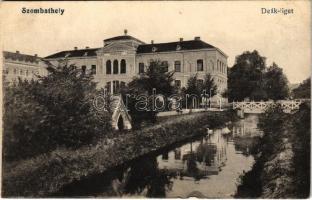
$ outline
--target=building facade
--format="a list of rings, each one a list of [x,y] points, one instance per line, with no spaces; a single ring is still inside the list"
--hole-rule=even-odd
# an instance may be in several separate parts
[[[46,57],[45,59],[56,66],[60,59],[67,59],[70,64],[74,64],[84,72],[89,72],[94,74],[94,81],[98,83],[98,87],[107,87],[112,94],[118,92],[119,88],[131,81],[134,77],[144,73],[151,62],[157,60],[161,61],[167,68],[168,71],[174,71],[175,84],[179,87],[186,87],[187,81],[192,75],[197,74],[199,79],[203,80],[206,73],[210,73],[218,87],[218,93],[221,94],[227,87],[227,55],[217,48],[203,41],[198,36],[192,40],[184,41],[181,37],[177,42],[159,43],[154,43],[152,40],[149,45],[129,35],[128,36],[126,30],[124,35],[111,38],[105,39],[102,47],[98,48],[91,48],[87,47],[83,49],[74,48],[73,50],[59,52]]]
[[[3,51],[3,76],[4,82],[12,83],[17,82],[19,78],[22,80],[30,80],[34,79],[34,80],[38,78],[38,74],[40,76],[46,76],[48,72],[47,71],[46,67],[47,67],[43,60],[35,54],[36,55],[32,55],[22,54],[18,51],[14,52]]]

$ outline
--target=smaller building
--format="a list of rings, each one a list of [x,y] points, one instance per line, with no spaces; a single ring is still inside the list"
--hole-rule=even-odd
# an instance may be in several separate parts
[[[33,55],[29,55],[20,53],[19,51],[13,52],[3,51],[3,61],[2,65],[3,73],[3,81],[11,83],[16,82],[19,78],[23,80],[34,80],[38,78],[38,76],[46,76],[48,73],[47,69],[47,65],[45,63],[37,54]]]

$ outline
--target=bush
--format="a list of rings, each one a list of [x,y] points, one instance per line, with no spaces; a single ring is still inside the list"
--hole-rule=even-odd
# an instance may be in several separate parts
[[[95,138],[104,134],[110,127],[110,116],[103,112],[99,114],[92,106],[92,99],[97,94],[95,83],[91,82],[92,76],[82,74],[73,66],[67,66],[66,64],[53,68],[49,68],[50,74],[45,77],[41,77],[36,81],[20,81],[16,85],[7,86],[4,90],[4,122],[3,149],[4,159],[10,161],[30,157],[53,150],[58,147],[77,148],[86,144],[90,144]]]
[[[311,114],[310,116],[311,110],[309,103],[305,103],[300,105],[300,109],[293,118],[292,127],[293,125],[294,136],[293,140],[294,140],[293,146],[294,152],[294,156],[293,160],[295,169],[295,182],[294,180],[296,196],[298,198],[308,198],[310,193],[310,168],[311,158],[310,160],[311,152],[311,143],[310,145],[311,137]]]

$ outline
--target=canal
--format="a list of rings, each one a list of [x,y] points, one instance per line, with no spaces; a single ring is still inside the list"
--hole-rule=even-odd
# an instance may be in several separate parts
[[[118,167],[109,170],[102,174],[93,176],[66,186],[54,196],[71,197],[127,197],[131,198],[150,197],[184,198],[188,197],[209,198],[232,198],[236,191],[240,175],[251,169],[254,159],[251,154],[251,150],[262,133],[257,127],[258,115],[246,115],[245,118],[233,123],[227,123],[225,127],[212,130],[207,130],[207,135],[178,145],[173,146],[161,151],[142,157]]]

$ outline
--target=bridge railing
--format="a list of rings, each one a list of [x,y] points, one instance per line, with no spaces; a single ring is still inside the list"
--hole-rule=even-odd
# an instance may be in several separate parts
[[[299,109],[300,104],[304,101],[301,100],[280,100],[275,102],[271,101],[264,101],[256,102],[252,101],[248,102],[247,101],[241,102],[232,102],[232,107],[235,111],[235,109],[241,109],[245,111],[243,112],[250,113],[260,113],[265,112],[265,110],[271,106],[279,104],[281,105],[284,112],[290,112],[294,110]]]

